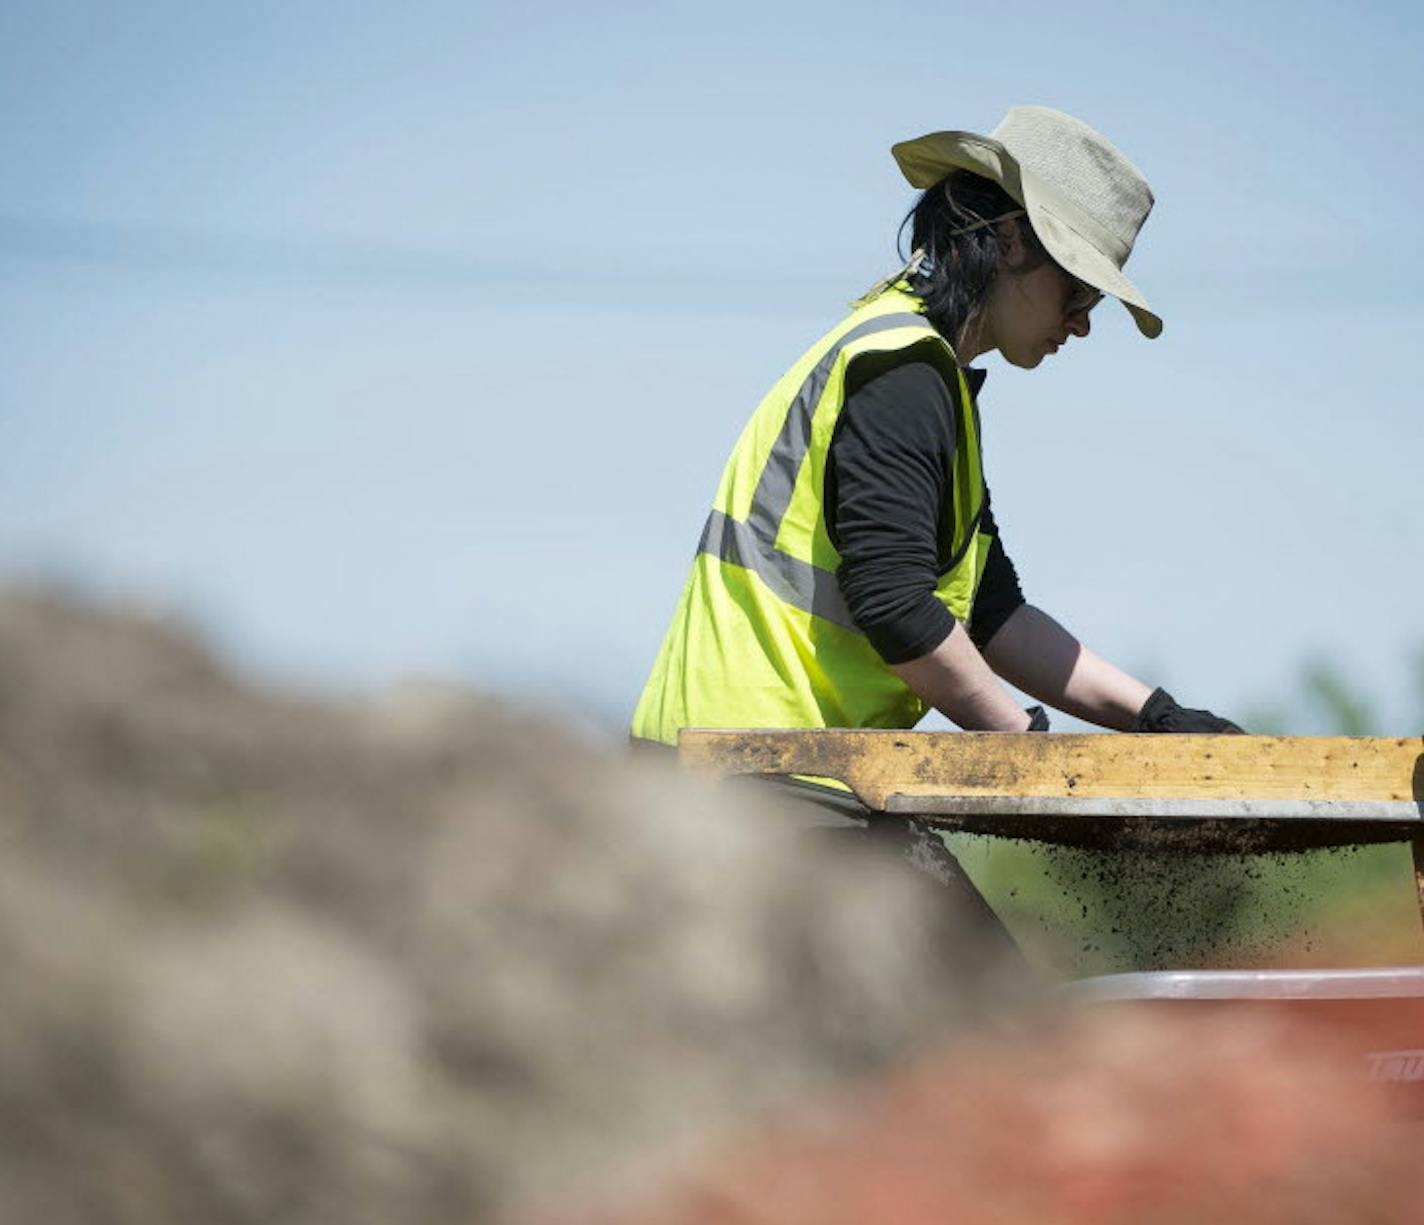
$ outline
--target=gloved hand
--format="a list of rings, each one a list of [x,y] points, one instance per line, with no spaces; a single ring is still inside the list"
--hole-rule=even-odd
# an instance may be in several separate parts
[[[1030,717],[1030,724],[1026,730],[1030,732],[1048,732],[1050,728],[1049,718],[1044,708],[1040,705],[1026,708],[1026,712]]]
[[[1151,695],[1138,714],[1134,730],[1138,732],[1157,733],[1174,733],[1245,734],[1241,727],[1208,711],[1181,707],[1164,689],[1159,687]]]

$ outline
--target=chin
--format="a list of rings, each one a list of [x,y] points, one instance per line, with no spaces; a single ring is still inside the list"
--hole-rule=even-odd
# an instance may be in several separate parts
[[[1004,354],[1005,359],[1009,364],[1021,369],[1029,370],[1034,369],[1043,361],[1045,354],[1040,350],[1035,350],[1027,354]]]

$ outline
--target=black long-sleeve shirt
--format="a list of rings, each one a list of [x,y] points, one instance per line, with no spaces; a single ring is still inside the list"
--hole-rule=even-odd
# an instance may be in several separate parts
[[[837,575],[852,618],[887,664],[905,663],[934,650],[952,630],[956,619],[933,593],[952,555],[941,507],[952,494],[952,461],[957,441],[955,406],[940,370],[908,351],[864,357],[851,365],[846,397],[829,450],[824,499],[827,530],[842,559]],[[986,490],[981,532],[994,537],[969,628],[972,639],[982,651],[1011,614],[1025,602],[1016,572],[998,536]],[[969,369],[971,390],[977,395],[985,373]]]

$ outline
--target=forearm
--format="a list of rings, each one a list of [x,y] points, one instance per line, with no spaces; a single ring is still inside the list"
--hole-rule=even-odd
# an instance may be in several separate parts
[[[1007,620],[989,644],[984,657],[995,673],[1041,702],[1092,723],[1122,731],[1134,730],[1136,717],[1152,692],[1150,688],[1088,649],[1054,619],[1032,605],[1024,604]]]
[[[951,633],[931,652],[907,663],[890,665],[896,673],[912,690],[964,730],[1027,731],[1030,718],[1008,692],[973,643],[962,624],[956,623]]]

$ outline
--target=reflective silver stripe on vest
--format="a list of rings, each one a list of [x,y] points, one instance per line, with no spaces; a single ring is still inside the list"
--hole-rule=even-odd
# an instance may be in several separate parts
[[[708,553],[726,563],[752,571],[786,604],[815,615],[853,632],[859,632],[848,611],[835,574],[778,550],[770,542],[760,538],[750,525],[713,510],[708,517],[698,549],[698,553]]]
[[[754,493],[747,521],[761,539],[773,542],[779,533],[781,522],[790,505],[798,473],[809,450],[813,417],[840,352],[849,344],[865,336],[884,331],[907,327],[921,328],[931,335],[937,334],[924,316],[910,312],[899,312],[865,320],[836,339],[806,377],[792,401],[779,434],[771,449]]]
[[[865,320],[836,339],[813,367],[794,396],[754,491],[747,521],[736,520],[714,509],[709,515],[698,550],[757,574],[782,602],[857,633],[835,574],[777,549],[774,544],[793,495],[798,474],[809,450],[813,418],[842,349],[860,338],[884,331],[913,326],[935,336],[934,329],[922,315],[911,312],[898,312]]]

